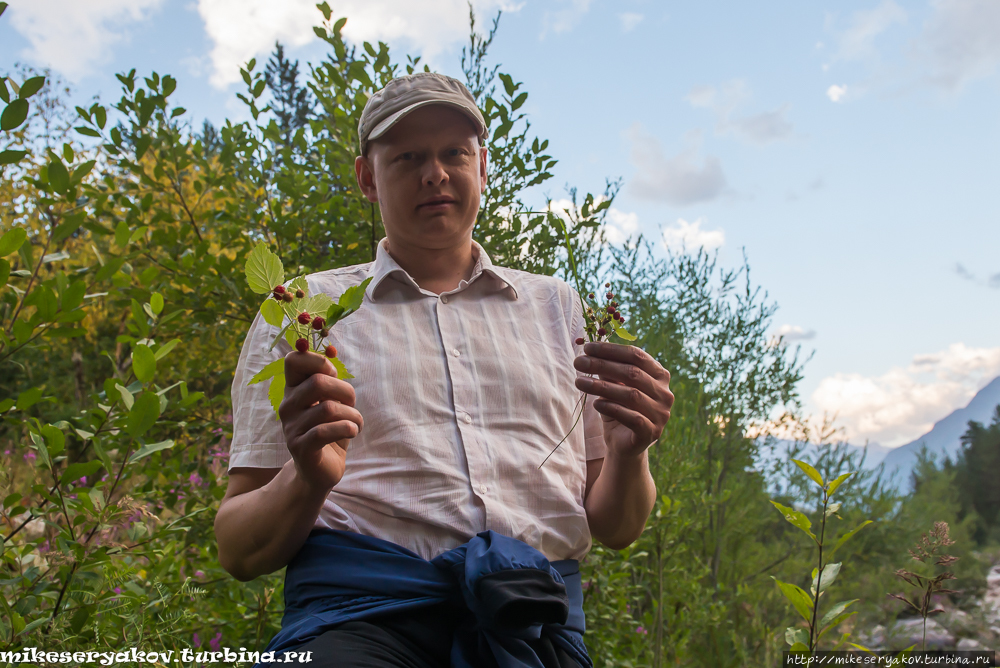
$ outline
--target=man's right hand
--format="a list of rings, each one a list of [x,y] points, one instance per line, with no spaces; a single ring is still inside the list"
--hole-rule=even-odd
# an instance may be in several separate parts
[[[350,440],[358,434],[363,427],[363,417],[355,408],[355,392],[351,385],[336,377],[336,370],[328,360],[316,353],[292,351],[285,356],[285,395],[278,412],[281,420],[286,444],[295,464],[298,476],[315,490],[328,492],[342,479],[345,469],[346,451]]]

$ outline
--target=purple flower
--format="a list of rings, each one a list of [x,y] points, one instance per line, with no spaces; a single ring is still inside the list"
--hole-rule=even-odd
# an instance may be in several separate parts
[[[11,449],[10,451],[9,449],[4,451],[4,455],[9,455],[11,453]]]
[[[195,577],[201,578],[205,576],[204,572],[200,570],[198,570],[194,572]]]
[[[121,588],[119,587],[115,587],[113,591],[117,594],[121,594]]]
[[[636,628],[636,633],[638,633],[644,635],[648,635],[648,633],[646,629],[643,628],[645,627],[640,626]]]
[[[220,630],[216,635],[209,643],[210,647],[212,651],[218,651],[222,635]]]
[[[34,461],[37,456],[33,451],[29,451],[25,453],[24,458],[25,461]]]
[[[197,472],[193,472],[190,476],[189,479],[190,484],[194,486],[200,486],[202,483],[202,479]]]
[[[202,642],[198,633],[196,631],[193,635],[193,644],[195,648],[199,648],[201,646]]]

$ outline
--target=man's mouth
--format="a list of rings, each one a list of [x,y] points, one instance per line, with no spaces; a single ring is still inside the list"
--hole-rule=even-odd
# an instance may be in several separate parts
[[[437,196],[429,199],[421,203],[417,208],[437,208],[456,203],[454,198],[447,196]]]

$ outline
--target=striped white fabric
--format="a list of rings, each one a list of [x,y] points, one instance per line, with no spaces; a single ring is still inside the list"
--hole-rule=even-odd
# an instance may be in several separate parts
[[[486,252],[473,240],[477,263],[471,279],[440,295],[421,289],[386,251],[384,239],[378,246],[375,262],[308,275],[310,293],[325,292],[334,298],[371,275],[362,308],[333,327],[330,338],[344,364],[355,376],[356,407],[365,419],[365,429],[349,444],[344,477],[329,495],[316,526],[358,532],[398,543],[428,560],[488,529],[525,541],[552,560],[583,557],[592,546],[584,506],[587,460],[605,457],[602,421],[588,396],[584,415],[570,436],[539,471],[538,465],[571,427],[580,393],[575,387],[573,359],[583,351],[573,341],[583,334],[584,321],[577,291],[558,278],[493,266]],[[245,340],[233,383],[234,430],[228,467],[280,467],[290,459],[280,424],[267,400],[267,382],[246,386],[254,373],[291,350],[284,340],[267,352],[278,330],[257,316]]]

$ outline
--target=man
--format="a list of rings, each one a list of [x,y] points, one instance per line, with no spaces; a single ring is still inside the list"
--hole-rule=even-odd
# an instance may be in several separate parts
[[[471,236],[487,176],[486,126],[466,86],[451,77],[422,73],[395,79],[370,99],[359,123],[361,154],[356,161],[357,183],[366,197],[379,205],[386,232],[374,262],[310,275],[309,291],[337,295],[371,277],[361,309],[334,327],[330,337],[355,379],[339,380],[331,363],[316,354],[294,352],[283,342],[267,351],[278,330],[257,317],[244,344],[233,385],[234,423],[228,486],[215,523],[221,564],[244,582],[287,566],[283,629],[269,647],[312,651],[313,665],[364,666],[530,665],[559,667],[591,665],[579,636],[583,631],[578,561],[591,548],[591,537],[621,550],[639,537],[656,497],[645,450],[661,435],[673,402],[667,371],[644,351],[631,346],[572,342],[583,335],[584,321],[578,294],[562,280],[494,266]],[[287,391],[275,421],[263,384],[247,385],[251,375],[284,354]],[[539,464],[573,424],[574,384],[589,394],[582,422],[541,469]]]

